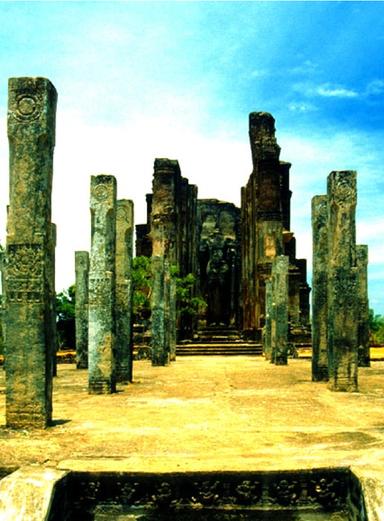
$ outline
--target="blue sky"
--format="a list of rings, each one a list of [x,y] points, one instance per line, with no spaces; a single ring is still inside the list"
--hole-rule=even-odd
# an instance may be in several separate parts
[[[184,176],[199,186],[199,197],[215,197],[239,203],[241,186],[245,184],[251,171],[251,158],[248,140],[248,113],[260,110],[271,112],[275,118],[282,159],[291,162],[292,228],[297,238],[299,256],[311,259],[310,201],[313,195],[325,193],[327,176],[331,170],[353,169],[358,171],[357,241],[368,244],[370,253],[369,284],[371,307],[384,315],[384,108],[384,3],[380,2],[93,2],[0,2],[0,241],[5,242],[5,208],[8,201],[8,149],[6,132],[7,78],[13,76],[45,76],[52,81],[59,92],[53,201],[53,218],[58,227],[57,264],[58,290],[74,282],[74,250],[90,248],[89,189],[90,175],[104,173],[114,174],[118,182],[118,197],[134,199],[137,224],[145,221],[145,193],[150,192],[154,157],[178,158]]]

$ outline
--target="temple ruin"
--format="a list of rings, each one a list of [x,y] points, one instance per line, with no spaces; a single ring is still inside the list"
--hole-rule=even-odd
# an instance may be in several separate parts
[[[153,181],[153,192],[147,195],[147,223],[136,226],[136,254],[151,257],[163,256],[176,266],[181,276],[192,272],[197,279],[194,291],[206,301],[206,310],[193,324],[177,323],[179,339],[205,337],[222,332],[223,335],[236,332],[240,337],[254,341],[261,341],[265,321],[265,284],[271,277],[273,260],[283,254],[289,259],[287,288],[288,318],[287,342],[308,342],[310,338],[309,296],[310,290],[306,278],[306,260],[296,258],[296,244],[294,235],[290,229],[290,203],[289,174],[290,164],[279,160],[280,148],[276,142],[274,120],[270,114],[258,112],[250,114],[250,136],[253,165],[253,171],[245,187],[241,189],[241,209],[231,203],[214,199],[197,199],[197,188],[182,177],[178,162],[166,159],[156,159]]]

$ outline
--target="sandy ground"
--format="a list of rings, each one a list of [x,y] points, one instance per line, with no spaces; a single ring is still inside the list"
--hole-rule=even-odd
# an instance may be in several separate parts
[[[42,431],[13,431],[5,428],[4,372],[0,367],[0,469],[35,464],[64,469],[83,470],[175,471],[188,470],[273,470],[335,466],[354,466],[380,472],[384,465],[384,362],[373,362],[371,368],[362,368],[359,372],[360,393],[334,393],[329,391],[325,383],[311,383],[310,360],[290,360],[287,367],[274,367],[261,357],[239,356],[235,357],[181,357],[169,367],[152,367],[148,361],[137,361],[134,365],[134,384],[119,386],[117,394],[97,396],[87,394],[87,372],[66,364],[58,365],[58,376],[54,381],[54,426]]]

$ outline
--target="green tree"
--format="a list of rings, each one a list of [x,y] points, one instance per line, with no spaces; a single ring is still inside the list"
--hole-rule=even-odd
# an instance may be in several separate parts
[[[68,347],[75,348],[76,343],[75,334],[75,296],[76,290],[75,285],[71,285],[68,289],[64,290],[56,295],[57,330],[60,347]]]
[[[132,264],[132,273],[131,271],[133,294],[133,313],[135,322],[140,322],[148,318],[150,313],[150,296],[152,284],[151,267],[151,259],[144,256],[133,257]]]
[[[376,344],[384,344],[384,316],[379,314],[375,314],[373,309],[369,309],[369,323],[370,339],[371,343]]]

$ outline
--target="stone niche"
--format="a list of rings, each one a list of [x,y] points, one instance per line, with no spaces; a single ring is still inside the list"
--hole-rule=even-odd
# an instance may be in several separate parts
[[[198,253],[200,280],[199,279],[201,296],[207,301],[207,307],[204,319],[207,326],[237,326],[239,319],[239,288],[241,275],[240,270],[241,265],[240,252],[240,210],[234,204],[213,199],[198,200],[198,232],[199,248]]]

